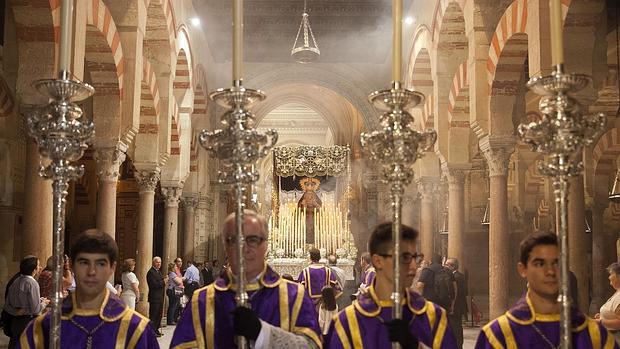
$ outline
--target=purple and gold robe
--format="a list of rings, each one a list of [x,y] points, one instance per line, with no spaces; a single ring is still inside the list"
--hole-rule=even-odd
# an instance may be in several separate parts
[[[560,315],[536,314],[528,294],[517,302],[515,306],[496,319],[484,326],[478,337],[475,348],[480,349],[523,348],[550,348],[548,341],[554,346],[560,345]],[[613,336],[602,326],[576,309],[572,310],[572,323],[573,329],[572,338],[573,348],[594,349],[600,348],[611,349],[618,349]],[[545,336],[547,340],[538,332],[539,331]]]
[[[342,285],[340,285],[336,276],[329,267],[319,264],[312,264],[305,268],[304,268],[298,277],[298,282],[304,285],[310,297],[315,305],[317,304],[321,297],[321,291],[324,286],[330,285],[335,289],[336,299],[342,295]]]
[[[182,315],[175,329],[170,348],[190,348],[197,347],[202,349],[227,348],[235,348],[232,311],[236,308],[235,297],[236,285],[230,282],[233,278],[228,269],[212,284],[195,291],[191,301]],[[321,337],[317,318],[318,316],[310,299],[306,294],[302,285],[282,278],[279,274],[267,266],[256,282],[247,284],[247,290],[250,300],[251,307],[261,320],[290,332],[307,336],[321,349]]]
[[[361,285],[359,285],[363,288],[367,287],[372,284],[373,281],[376,274],[376,272],[373,266],[368,266],[363,272],[361,278]]]
[[[335,316],[330,326],[329,332],[324,341],[324,348],[334,349],[357,348],[391,348],[388,331],[384,323],[392,319],[392,301],[380,301],[375,292],[373,283],[361,293],[353,303]],[[409,323],[409,328],[413,336],[430,348],[456,348],[456,342],[448,324],[446,311],[438,305],[426,300],[422,296],[411,289],[407,289],[403,302],[402,318]]]
[[[112,294],[106,289],[106,295],[100,310],[85,310],[76,308],[75,292],[64,299],[62,305],[61,342],[61,348],[86,348],[87,335],[72,322],[78,323],[87,330],[92,330],[102,322],[105,323],[94,332],[92,338],[92,348],[112,348],[145,349],[160,348],[149,319],[129,308],[116,296]],[[49,348],[49,338],[51,319],[51,311],[32,320],[22,334],[18,348],[24,349],[29,348]]]

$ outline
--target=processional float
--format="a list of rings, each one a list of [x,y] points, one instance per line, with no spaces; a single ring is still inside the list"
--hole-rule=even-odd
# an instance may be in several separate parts
[[[393,292],[391,297],[394,304],[392,311],[393,319],[402,319],[400,267],[400,241],[402,214],[402,199],[405,187],[412,181],[414,173],[412,167],[416,160],[432,147],[436,140],[436,133],[433,129],[420,132],[413,129],[413,118],[407,111],[423,102],[424,94],[404,88],[401,78],[402,42],[402,0],[393,0],[393,42],[392,85],[391,89],[376,91],[369,96],[369,100],[379,109],[387,111],[379,117],[381,129],[368,133],[361,133],[361,142],[371,159],[381,163],[383,180],[390,185],[390,190],[392,209],[392,228],[394,272]],[[401,346],[397,343],[392,343],[392,347],[396,349]]]
[[[538,121],[519,125],[518,132],[523,141],[532,145],[534,150],[545,154],[545,160],[539,164],[539,170],[545,175],[551,177],[553,184],[556,208],[556,227],[560,248],[560,291],[558,300],[561,304],[560,325],[560,348],[571,349],[571,300],[569,296],[569,258],[567,221],[568,217],[567,207],[569,188],[569,177],[580,175],[583,169],[582,154],[584,146],[590,145],[604,131],[606,120],[602,113],[593,115],[583,116],[579,102],[569,95],[585,88],[591,81],[591,77],[580,74],[568,74],[564,71],[561,0],[549,0],[553,72],[547,76],[537,76],[530,79],[526,86],[541,97],[539,106],[543,117]]]
[[[83,112],[77,103],[93,95],[95,91],[93,87],[74,78],[70,71],[73,17],[73,0],[63,0],[61,6],[59,62],[59,70],[57,79],[47,79],[35,81],[32,86],[49,100],[48,104],[33,106],[25,111],[29,135],[34,138],[38,146],[39,153],[50,160],[49,164],[40,167],[39,174],[42,178],[52,180],[53,198],[53,246],[52,255],[53,265],[51,311],[51,319],[49,347],[53,349],[61,348],[61,312],[64,245],[66,199],[69,181],[78,179],[84,172],[84,166],[75,164],[82,156],[94,134],[94,123],[90,120],[81,120]]]
[[[221,128],[214,131],[201,131],[199,138],[200,144],[215,157],[220,160],[221,169],[218,173],[220,183],[230,185],[234,193],[236,202],[237,268],[235,272],[237,279],[236,301],[238,306],[250,307],[248,295],[246,291],[244,251],[245,241],[243,231],[243,224],[245,203],[248,197],[246,192],[251,189],[251,185],[259,179],[259,175],[255,165],[259,158],[264,157],[275,144],[277,140],[277,132],[272,129],[261,134],[254,127],[254,115],[248,110],[249,106],[266,98],[265,94],[259,90],[247,89],[242,86],[243,28],[243,0],[233,0],[233,87],[226,89],[220,89],[210,94],[210,98],[223,107],[228,109],[221,118]],[[248,343],[244,337],[240,336],[236,338],[238,348],[248,348]]]

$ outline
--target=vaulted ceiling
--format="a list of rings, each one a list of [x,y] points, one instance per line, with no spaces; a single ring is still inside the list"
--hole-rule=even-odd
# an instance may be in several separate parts
[[[370,63],[383,64],[391,52],[391,0],[307,0],[307,6],[311,27],[321,52],[320,63]],[[300,25],[304,4],[304,0],[245,0],[244,5],[244,19],[245,23],[244,42],[244,61],[256,63],[278,63],[292,62],[290,52]],[[192,0],[202,20],[202,26],[216,62],[230,61],[231,47],[232,1],[216,0]],[[413,0],[406,0],[404,5],[406,9]]]

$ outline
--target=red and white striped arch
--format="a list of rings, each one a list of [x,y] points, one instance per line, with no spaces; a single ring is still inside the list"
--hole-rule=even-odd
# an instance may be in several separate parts
[[[85,47],[85,56],[86,66],[89,70],[91,74],[93,84],[98,95],[116,95],[122,98],[124,67],[125,63],[119,35],[115,23],[109,10],[101,0],[92,0],[88,2],[87,11],[87,27]]]
[[[469,85],[467,68],[468,62],[466,61],[460,64],[453,78],[453,80],[449,94],[449,102],[448,107],[449,119],[451,123],[451,127],[469,127]]]
[[[193,135],[191,139],[190,148],[190,172],[197,172],[198,170],[198,143],[196,135]]]
[[[491,87],[496,76],[499,60],[505,50],[509,43],[510,39],[517,35],[517,42],[512,42],[517,47],[510,47],[511,54],[517,55],[522,59],[523,51],[523,39],[530,29],[528,27],[528,7],[529,3],[536,0],[515,0],[505,11],[498,24],[492,38],[487,62],[488,82]],[[562,0],[562,13],[564,19],[567,15],[571,0]],[[525,53],[527,56],[527,47],[525,47]]]
[[[620,154],[620,129],[614,127],[603,134],[596,145],[593,150],[594,170],[594,174],[597,176],[612,175],[616,170],[615,162]]]
[[[141,85],[140,118],[139,134],[159,134],[159,117],[160,113],[159,98],[159,91],[155,73],[148,60],[143,60],[142,78]]]
[[[448,7],[454,4],[458,5],[462,9],[464,9],[466,4],[467,4],[468,0],[437,0],[434,11],[432,24],[431,25],[431,30],[433,41],[436,45],[438,42],[439,34],[441,30],[450,30],[446,27],[442,28],[444,21],[449,27],[456,21],[463,21],[464,18],[460,19],[455,17],[452,17],[454,13],[449,13],[452,11],[448,11]],[[447,12],[449,17],[444,18]]]
[[[206,82],[206,75],[202,66],[200,64],[195,67],[193,76],[194,92],[194,99],[193,114],[195,115],[206,116],[207,110],[206,111],[207,105],[208,90]]]
[[[180,140],[179,117],[179,107],[175,100],[172,105],[173,111],[171,124],[170,141],[171,141],[170,146],[170,155],[180,155]]]

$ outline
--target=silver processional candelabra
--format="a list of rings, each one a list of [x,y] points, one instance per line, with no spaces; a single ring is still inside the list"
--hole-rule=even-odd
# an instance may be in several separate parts
[[[361,133],[361,142],[371,159],[376,160],[382,165],[383,180],[390,185],[393,219],[392,225],[394,274],[394,281],[392,297],[394,304],[392,315],[394,319],[402,319],[400,267],[400,242],[402,211],[402,198],[406,186],[411,183],[414,174],[412,167],[416,160],[432,147],[436,140],[436,133],[433,129],[421,133],[413,129],[413,118],[406,110],[420,104],[425,99],[423,94],[403,88],[400,82],[392,82],[392,89],[376,91],[369,96],[369,100],[380,110],[386,111],[380,118],[381,129],[370,133]],[[398,347],[398,343],[394,343],[392,347]]]
[[[243,213],[247,196],[245,193],[248,188],[259,179],[259,175],[253,166],[259,158],[264,157],[275,144],[278,137],[277,132],[271,128],[263,134],[254,129],[254,115],[248,110],[249,106],[266,98],[265,94],[258,90],[247,89],[243,87],[241,80],[234,80],[234,86],[228,89],[219,89],[209,95],[211,99],[228,110],[222,117],[221,122],[222,128],[211,132],[204,130],[199,135],[199,143],[215,157],[220,160],[221,169],[218,173],[220,183],[231,185],[235,195],[236,204],[237,264],[236,276],[237,280],[236,301],[239,306],[250,307],[246,290],[244,250],[245,241],[243,233]],[[247,348],[246,338],[240,337],[237,344],[239,348]]]
[[[50,79],[35,81],[33,86],[51,101],[46,105],[35,107],[27,114],[27,124],[29,133],[37,142],[40,154],[50,160],[50,164],[41,167],[39,174],[43,178],[52,180],[53,196],[53,268],[52,319],[50,330],[50,348],[60,348],[61,301],[62,297],[62,274],[63,266],[66,198],[69,181],[79,178],[84,172],[83,165],[77,165],[73,163],[82,157],[94,132],[94,123],[90,120],[81,120],[83,110],[75,103],[90,97],[94,92],[94,88],[84,82],[71,80],[69,71],[60,71],[58,79]]]
[[[539,105],[542,115],[541,120],[519,125],[518,132],[523,141],[532,145],[534,150],[545,154],[545,161],[539,165],[539,169],[543,174],[552,178],[556,205],[556,221],[557,233],[560,244],[560,268],[561,286],[558,300],[561,304],[561,322],[560,331],[561,347],[565,349],[571,348],[571,323],[570,315],[571,301],[569,297],[569,259],[567,221],[568,217],[567,206],[569,186],[569,177],[581,175],[583,167],[581,154],[584,146],[591,144],[604,130],[606,120],[603,114],[583,116],[579,102],[569,94],[582,90],[592,81],[589,76],[578,74],[565,74],[563,64],[558,64],[550,76],[534,77],[527,83],[527,87],[536,93],[542,96]]]

